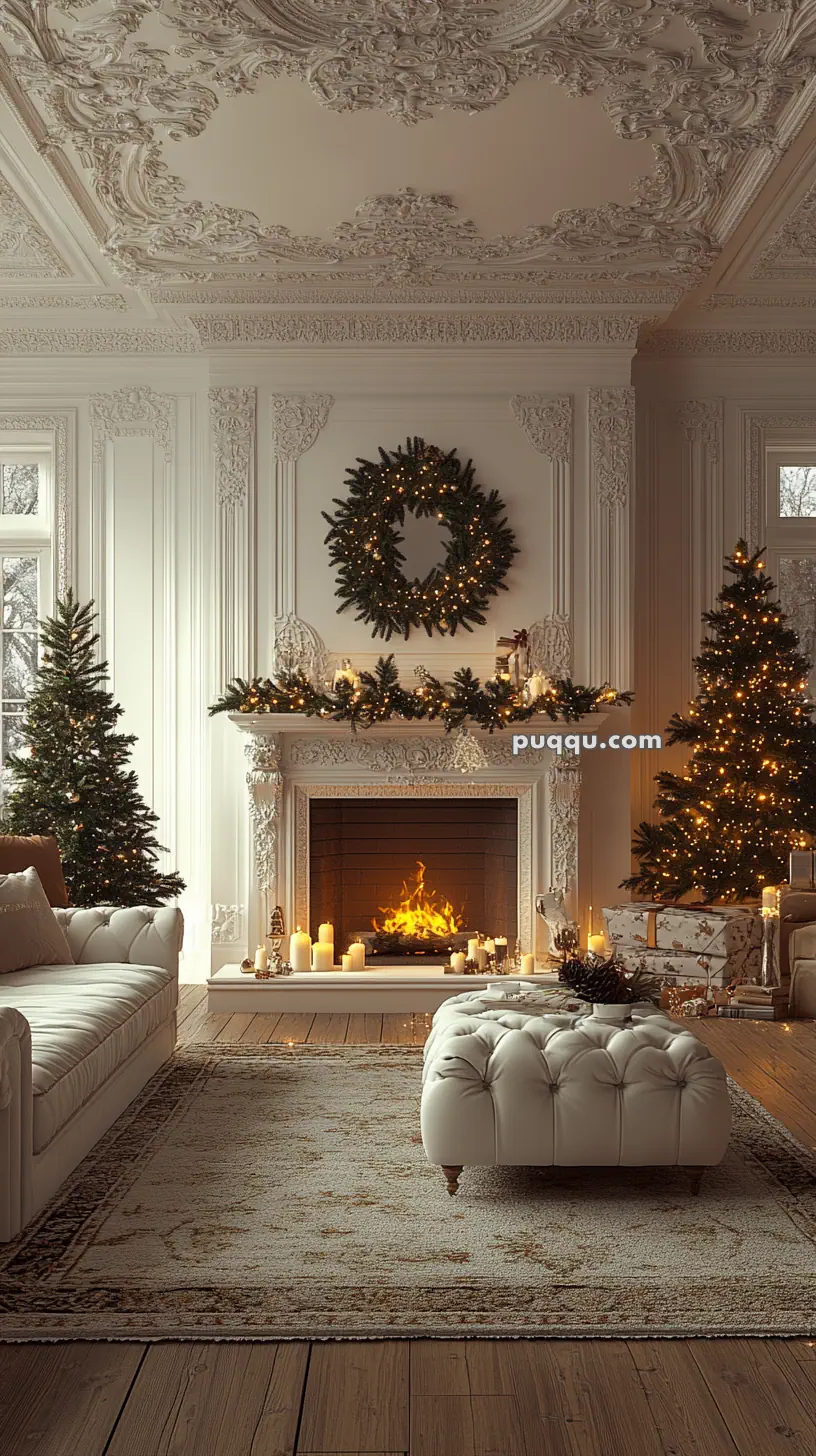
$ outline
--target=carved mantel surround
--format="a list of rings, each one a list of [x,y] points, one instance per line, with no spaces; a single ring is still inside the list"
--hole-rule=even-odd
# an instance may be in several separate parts
[[[229,718],[246,735],[247,779],[255,865],[248,920],[250,939],[263,934],[269,905],[282,904],[288,927],[309,923],[309,800],[318,797],[515,797],[518,801],[518,887],[519,937],[524,947],[534,949],[540,933],[534,907],[536,893],[552,885],[571,898],[576,888],[581,774],[580,759],[544,747],[513,755],[511,730],[490,735],[473,728],[472,733],[483,754],[483,766],[463,774],[458,767],[457,738],[438,723],[391,722],[353,733],[349,725],[292,714],[235,714]],[[542,718],[522,726],[526,733],[539,735],[596,732],[606,715],[597,714],[569,725]]]

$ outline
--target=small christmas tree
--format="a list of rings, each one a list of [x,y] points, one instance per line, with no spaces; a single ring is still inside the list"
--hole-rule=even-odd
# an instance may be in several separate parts
[[[160,847],[153,832],[158,817],[143,803],[135,772],[127,766],[135,736],[115,731],[123,711],[103,685],[108,673],[107,663],[94,662],[94,649],[100,637],[93,631],[93,602],[81,607],[70,592],[57,606],[56,615],[41,625],[43,658],[26,712],[25,727],[31,755],[11,755],[12,787],[5,804],[2,829],[13,834],[55,834],[72,906],[157,904],[180,893],[185,885],[177,873],[163,874],[156,869]]]
[[[623,882],[624,886],[659,899],[677,899],[691,891],[709,901],[750,899],[787,877],[787,855],[792,848],[810,846],[816,825],[816,726],[811,717],[814,706],[807,692],[808,664],[778,602],[774,582],[762,572],[762,551],[750,552],[742,540],[725,565],[734,580],[720,591],[717,610],[703,615],[710,632],[695,663],[700,689],[686,716],[674,715],[669,724],[668,744],[688,743],[693,751],[684,773],[658,773],[657,824],[640,823],[634,838],[633,852],[640,862],[639,872]]]

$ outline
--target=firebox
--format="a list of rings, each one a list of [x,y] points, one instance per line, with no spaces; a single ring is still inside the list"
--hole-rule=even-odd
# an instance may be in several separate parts
[[[471,934],[504,935],[511,944],[518,934],[517,798],[412,798],[311,798],[309,806],[310,933],[315,938],[321,921],[334,923],[337,955],[358,935],[363,934],[374,954],[379,949],[383,962],[400,963],[404,956],[427,961],[444,960],[446,948]]]

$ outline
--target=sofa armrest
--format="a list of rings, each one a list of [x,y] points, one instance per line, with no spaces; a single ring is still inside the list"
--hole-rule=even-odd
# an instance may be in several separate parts
[[[811,923],[798,926],[791,933],[789,945],[789,960],[792,968],[796,960],[816,960],[816,923]]]
[[[178,961],[183,939],[183,916],[177,907],[132,907],[120,908],[101,906],[88,908],[55,908],[53,912],[66,935],[76,964],[118,963],[160,967],[178,975]]]
[[[23,1015],[14,1008],[0,1006],[0,1242],[6,1242],[16,1235],[27,1220],[31,1202],[32,1119],[33,1115],[31,1076],[31,1036],[29,1024]]]

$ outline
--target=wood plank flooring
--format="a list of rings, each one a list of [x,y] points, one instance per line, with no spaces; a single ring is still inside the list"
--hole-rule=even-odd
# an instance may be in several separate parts
[[[816,1449],[816,1340],[417,1341],[290,1342],[286,1343],[0,1345],[0,1456],[784,1456],[811,1456]],[[736,1079],[809,1146],[816,1147],[816,1023],[704,1022],[693,1027]],[[431,1021],[425,1015],[207,1015],[203,986],[183,986],[178,1026],[180,1042],[422,1045]]]

